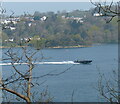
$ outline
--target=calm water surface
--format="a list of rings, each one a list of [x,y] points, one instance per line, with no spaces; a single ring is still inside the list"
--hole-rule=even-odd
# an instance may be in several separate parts
[[[81,48],[61,49],[47,49],[41,50],[43,54],[47,59],[42,60],[44,61],[55,62],[69,61],[80,60],[88,59],[86,60],[93,60],[92,64],[88,65],[84,65],[80,64],[79,65],[67,64],[55,65],[57,64],[49,65],[36,65],[36,66],[33,71],[33,75],[38,77],[42,75],[46,74],[50,72],[55,73],[59,73],[69,68],[71,68],[69,70],[62,74],[58,76],[49,76],[43,77],[38,80],[38,84],[39,83],[45,82],[39,87],[40,86],[36,86],[34,90],[42,91],[47,86],[48,86],[48,90],[50,94],[50,96],[53,96],[54,98],[53,100],[57,102],[70,102],[73,91],[74,91],[73,101],[78,102],[93,102],[102,101],[99,96],[98,92],[95,89],[96,85],[97,87],[97,83],[99,76],[99,71],[109,78],[112,74],[112,70],[116,70],[117,72],[118,66],[118,62],[117,64],[118,58],[118,45],[116,44],[105,44],[103,45],[94,45],[93,47]],[[10,73],[9,70],[12,67],[10,66],[3,66],[2,71],[3,69],[3,77],[9,76]],[[37,54],[38,59],[41,55],[41,52]],[[25,65],[21,65],[22,69],[25,69]]]

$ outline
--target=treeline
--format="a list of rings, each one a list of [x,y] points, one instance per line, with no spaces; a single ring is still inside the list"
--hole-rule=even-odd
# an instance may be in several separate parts
[[[105,21],[106,17],[104,17],[94,16],[93,11],[92,9],[88,11],[75,10],[71,12],[61,11],[63,12],[58,11],[57,13],[51,12],[41,13],[37,11],[33,14],[35,15],[27,14],[26,14],[19,16],[20,20],[20,21],[15,24],[12,24],[12,21],[10,24],[6,24],[6,25],[10,25],[13,27],[4,29],[3,28],[2,39],[3,46],[9,45],[11,44],[24,45],[28,38],[30,40],[28,45],[38,47],[45,47],[64,46],[83,45],[90,45],[96,43],[117,43],[118,39],[117,26],[117,18],[113,18],[115,19],[109,23],[106,23]],[[13,39],[13,41],[9,41],[9,39]],[[11,28],[14,27],[14,29]]]

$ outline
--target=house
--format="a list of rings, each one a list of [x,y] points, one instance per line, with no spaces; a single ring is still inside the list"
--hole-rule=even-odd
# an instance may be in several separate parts
[[[44,16],[41,18],[41,21],[45,21],[47,18],[48,17]]]
[[[1,23],[6,24],[8,24],[12,22],[9,20],[5,20]]]
[[[84,23],[83,18],[71,16],[72,17],[65,17],[63,14],[62,18],[64,19],[71,20],[76,20],[78,22],[83,23],[83,21]]]
[[[98,16],[102,16],[102,13],[94,13],[93,16],[98,17]]]
[[[15,40],[12,38],[7,40],[10,42],[13,42]]]
[[[31,25],[32,27],[32,23],[28,23],[29,28]]]
[[[15,30],[17,28],[13,27],[10,27],[10,30]]]

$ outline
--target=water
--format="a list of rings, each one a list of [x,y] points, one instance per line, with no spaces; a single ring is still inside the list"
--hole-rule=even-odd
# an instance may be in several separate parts
[[[47,59],[43,59],[42,62],[36,64],[34,69],[33,72],[33,76],[41,78],[38,79],[37,82],[40,83],[44,82],[40,87],[35,85],[34,90],[39,92],[41,91],[48,86],[48,90],[50,94],[50,96],[54,97],[53,101],[60,102],[71,102],[73,90],[74,92],[73,101],[76,102],[95,102],[102,101],[99,96],[98,91],[94,88],[97,86],[97,82],[99,77],[99,72],[104,73],[107,78],[110,78],[112,74],[112,70],[116,70],[117,72],[118,66],[118,45],[116,44],[106,44],[102,45],[94,45],[93,47],[81,48],[61,49],[45,49],[38,53],[36,57],[41,59],[41,53],[42,51],[42,55]],[[10,75],[11,72],[9,70],[11,67],[11,65],[6,65],[6,63],[2,63],[1,65],[3,64],[2,68],[3,72],[3,78]],[[73,60],[93,60],[92,64],[87,65],[79,64],[74,64]],[[52,74],[57,74],[62,72],[64,71],[67,70],[65,73],[55,76],[47,76],[41,77],[39,76],[42,76],[49,73]],[[23,64],[25,65],[17,65],[18,68],[21,68],[21,70],[25,70],[27,67],[25,63]]]

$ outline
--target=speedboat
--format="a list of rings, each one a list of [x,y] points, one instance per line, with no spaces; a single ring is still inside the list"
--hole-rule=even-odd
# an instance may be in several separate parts
[[[77,60],[75,61],[74,62],[74,63],[78,63],[85,64],[89,64],[93,61],[91,60],[83,60],[79,61],[81,60]]]

